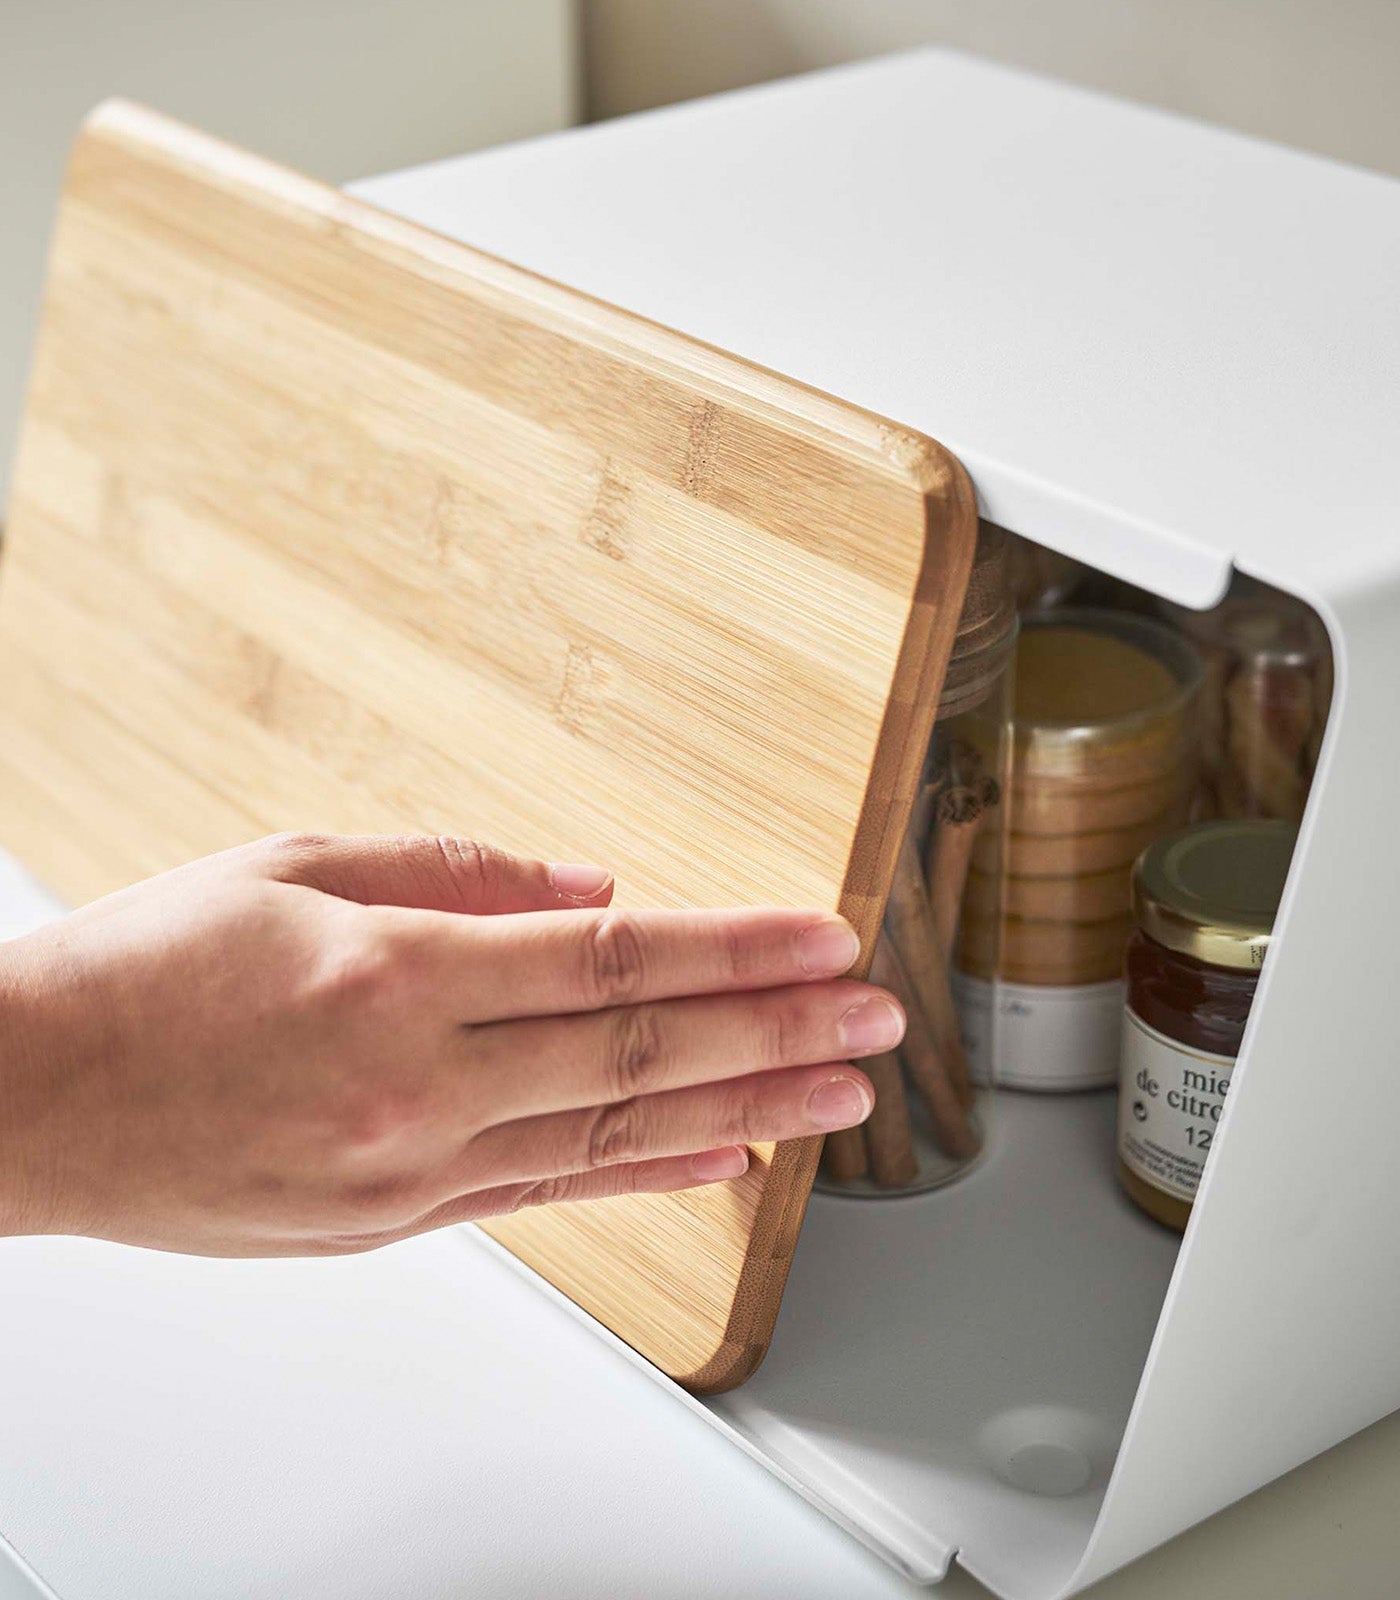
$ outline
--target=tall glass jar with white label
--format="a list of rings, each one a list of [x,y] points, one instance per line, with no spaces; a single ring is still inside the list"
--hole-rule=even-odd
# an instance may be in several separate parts
[[[1200,658],[1183,637],[1150,618],[1099,609],[1063,608],[1023,618],[1015,665],[1015,714],[1007,827],[996,874],[984,872],[995,838],[980,840],[967,882],[954,982],[970,1061],[1000,1087],[1041,1093],[1113,1088],[1117,1078],[1124,953],[1132,928],[1129,887],[1132,864],[1144,847],[1187,822],[1196,760],[1195,698],[1200,684]]]
[[[1129,942],[1120,1077],[1118,1176],[1125,1193],[1154,1218],[1179,1231],[1184,1228],[1218,1128],[1296,840],[1296,828],[1280,821],[1206,822],[1169,835],[1146,849],[1133,868],[1132,895],[1136,930]]]

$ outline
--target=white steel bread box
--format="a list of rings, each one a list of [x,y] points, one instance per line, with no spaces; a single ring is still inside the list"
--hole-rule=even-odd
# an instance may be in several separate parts
[[[1400,1230],[1391,1149],[1398,1122],[1389,926],[1400,888],[1388,825],[1400,674],[1400,184],[940,52],[918,52],[361,182],[350,199],[126,107],[99,112],[80,140],[64,200],[0,583],[6,829],[79,894],[255,832],[305,824],[311,792],[325,827],[477,826],[513,845],[606,839],[621,886],[665,902],[826,895],[873,943],[978,548],[969,472],[985,518],[1161,600],[1205,611],[1240,574],[1305,603],[1330,635],[1336,686],[1306,813],[1224,1116],[1184,1240],[1137,1211],[1115,1185],[1113,1093],[1002,1094],[983,1160],[946,1189],[871,1202],[820,1193],[802,1218],[816,1145],[759,1146],[745,1181],[617,1210],[550,1208],[490,1226],[659,1365],[646,1371],[908,1575],[933,1583],[954,1559],[1009,1600],[1067,1596],[1400,1405]],[[526,549],[540,571],[584,573],[602,650],[626,654],[637,694],[584,750],[579,706],[595,703],[591,649],[563,649],[583,618],[499,577]],[[655,565],[631,584],[611,495],[618,461],[645,491],[629,512]],[[442,710],[466,717],[494,688],[513,713],[443,756]],[[277,684],[334,733],[314,749],[280,726]],[[664,1276],[657,1315],[613,1314]],[[806,718],[837,728],[817,770]],[[366,627],[367,572],[390,595]],[[531,783],[521,753],[542,753],[552,784]],[[782,670],[754,670],[778,628]],[[593,761],[612,786],[578,802]]]
[[[1237,570],[1307,601],[1327,625],[1337,665],[1331,720],[1228,1110],[1183,1244],[1131,1211],[1111,1182],[1112,1108],[1104,1096],[1010,1101],[988,1163],[948,1191],[878,1206],[819,1196],[812,1204],[768,1361],[745,1387],[703,1403],[717,1423],[909,1574],[935,1581],[953,1556],[1008,1600],[1069,1595],[1400,1405],[1400,1222],[1392,1149],[1400,1115],[1391,924],[1400,896],[1389,799],[1400,790],[1400,186],[1387,179],[954,55],[932,51],[885,59],[365,181],[352,189],[379,206],[945,442],[971,472],[985,517],[1190,608],[1212,606]]]

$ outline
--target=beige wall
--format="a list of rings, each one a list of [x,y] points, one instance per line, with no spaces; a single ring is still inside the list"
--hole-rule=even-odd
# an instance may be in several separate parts
[[[943,43],[1381,169],[1400,174],[1400,0],[582,0],[589,114],[606,116],[921,43]]]
[[[577,113],[574,0],[75,0],[0,0],[0,466],[0,516],[40,291],[46,241],[69,144],[83,115],[100,99],[123,94],[334,182],[566,125]]]

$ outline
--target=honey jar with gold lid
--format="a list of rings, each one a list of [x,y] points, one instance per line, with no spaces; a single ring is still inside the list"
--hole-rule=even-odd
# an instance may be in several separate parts
[[[1206,1160],[1215,1139],[1297,837],[1294,826],[1273,819],[1206,822],[1169,834],[1145,850],[1133,868],[1132,905],[1136,929],[1128,944],[1120,1079],[1118,1177],[1127,1195],[1157,1220],[1179,1231],[1185,1227]]]

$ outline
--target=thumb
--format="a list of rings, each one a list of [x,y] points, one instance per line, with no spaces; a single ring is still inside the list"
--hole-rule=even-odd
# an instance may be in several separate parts
[[[333,836],[292,834],[276,836],[255,846],[265,876],[361,903],[476,914],[496,914],[606,906],[611,900],[614,879],[606,870],[594,866],[552,863],[519,857],[493,846],[457,836]]]

